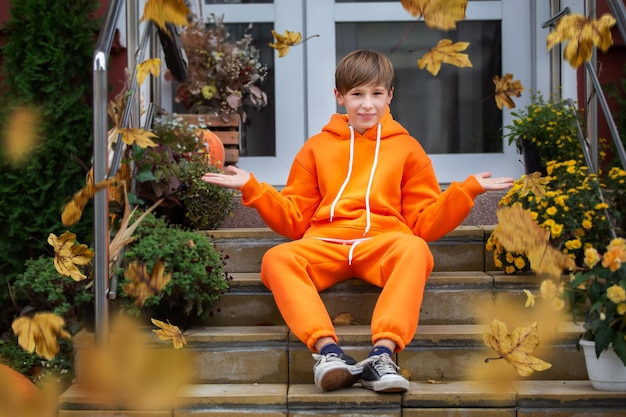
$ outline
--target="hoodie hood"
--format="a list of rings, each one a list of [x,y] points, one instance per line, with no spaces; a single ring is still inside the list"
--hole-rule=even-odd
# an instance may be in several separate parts
[[[334,114],[328,123],[323,127],[322,132],[326,132],[338,137],[340,139],[350,140],[350,127],[347,114]],[[408,131],[400,124],[394,120],[390,112],[389,106],[387,106],[385,112],[379,121],[382,127],[380,138],[383,139],[396,135],[409,135]],[[374,126],[363,133],[363,137],[370,140],[377,140],[377,126]],[[359,135],[357,131],[355,135]]]

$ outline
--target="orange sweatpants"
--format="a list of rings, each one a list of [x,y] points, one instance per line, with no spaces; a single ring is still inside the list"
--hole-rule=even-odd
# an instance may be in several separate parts
[[[261,277],[264,284],[272,293],[283,318],[290,329],[310,350],[315,351],[315,343],[321,337],[331,337],[338,341],[332,321],[318,293],[347,278],[359,278],[382,288],[371,318],[372,344],[381,339],[391,339],[397,344],[396,351],[401,351],[412,339],[416,331],[426,281],[433,267],[433,257],[426,242],[419,237],[398,232],[388,232],[359,243],[354,248],[351,265],[348,260],[351,245],[327,242],[314,238],[306,238],[278,245],[268,250],[262,260]]]

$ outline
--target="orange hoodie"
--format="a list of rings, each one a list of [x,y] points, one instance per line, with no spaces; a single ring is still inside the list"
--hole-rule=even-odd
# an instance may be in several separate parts
[[[278,233],[291,239],[306,237],[352,241],[373,236],[388,231],[398,231],[419,236],[428,241],[436,240],[460,225],[473,206],[475,197],[485,191],[472,175],[460,183],[454,182],[442,193],[430,159],[417,140],[410,136],[404,127],[394,120],[388,108],[378,124],[361,135],[349,126],[347,115],[334,114],[320,133],[310,138],[295,157],[285,188],[278,192],[274,187],[256,180],[254,176],[241,188],[243,205],[255,208],[268,226]]]

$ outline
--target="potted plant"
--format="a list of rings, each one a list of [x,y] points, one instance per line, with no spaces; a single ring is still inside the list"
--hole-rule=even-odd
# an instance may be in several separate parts
[[[540,92],[532,96],[533,103],[518,111],[510,113],[515,117],[513,124],[503,127],[508,131],[502,136],[508,139],[509,144],[515,143],[518,150],[524,157],[525,168],[527,173],[538,171],[545,175],[545,166],[547,162],[552,160],[561,161],[572,159],[582,160],[582,153],[577,133],[577,127],[582,121],[580,113],[576,110],[571,108],[567,100],[545,100]]]
[[[615,167],[601,178],[589,173],[587,167],[574,160],[567,160],[563,162],[549,161],[546,166],[547,176],[542,178],[537,174],[527,174],[521,177],[499,202],[499,207],[518,205],[529,211],[541,227],[550,231],[550,241],[552,245],[573,258],[577,265],[582,265],[585,249],[592,246],[601,247],[609,243],[612,228],[623,229],[626,218],[623,208],[624,200],[624,181],[626,177],[626,171]],[[487,242],[487,250],[493,252],[495,266],[508,274],[529,270],[528,261],[524,254],[507,251],[492,232]]]
[[[559,280],[546,280],[541,284],[542,296],[550,301],[555,310],[566,310],[576,323],[582,323],[584,331],[579,342],[583,349],[589,377],[594,389],[610,391],[626,391],[626,240],[622,238],[614,238],[607,246],[602,254],[594,247],[588,247],[585,251],[584,264],[574,273]]]
[[[191,23],[182,30],[181,39],[188,61],[188,78],[178,86],[175,101],[183,104],[191,113],[216,114],[225,118],[234,113],[239,113],[245,123],[245,108],[253,108],[259,110],[267,105],[267,96],[259,86],[267,77],[267,67],[261,63],[259,51],[254,47],[252,36],[247,32],[241,40],[233,41],[224,25],[222,17],[211,14],[206,22],[199,21]]]

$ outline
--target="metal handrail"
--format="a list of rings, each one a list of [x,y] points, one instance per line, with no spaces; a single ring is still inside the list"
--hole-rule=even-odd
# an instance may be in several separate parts
[[[93,177],[95,183],[102,181],[107,177],[108,143],[107,89],[108,91],[107,66],[116,26],[120,15],[123,0],[111,0],[108,5],[102,28],[97,39],[93,60],[93,151],[94,155],[93,164]],[[108,340],[109,325],[108,320],[108,302],[106,297],[108,289],[108,252],[109,248],[108,223],[108,198],[106,189],[94,193],[94,273],[95,309],[95,339],[97,344],[106,344]]]
[[[622,166],[626,168],[626,153],[619,133],[598,77],[593,65],[588,60],[585,64],[585,70],[591,81],[595,92],[611,134],[611,136],[621,162]],[[571,13],[569,7],[565,7],[563,10],[549,20],[542,24],[543,28],[550,26],[555,26],[562,17]],[[594,170],[598,173],[598,167],[592,163]],[[597,143],[591,145],[597,149]]]

